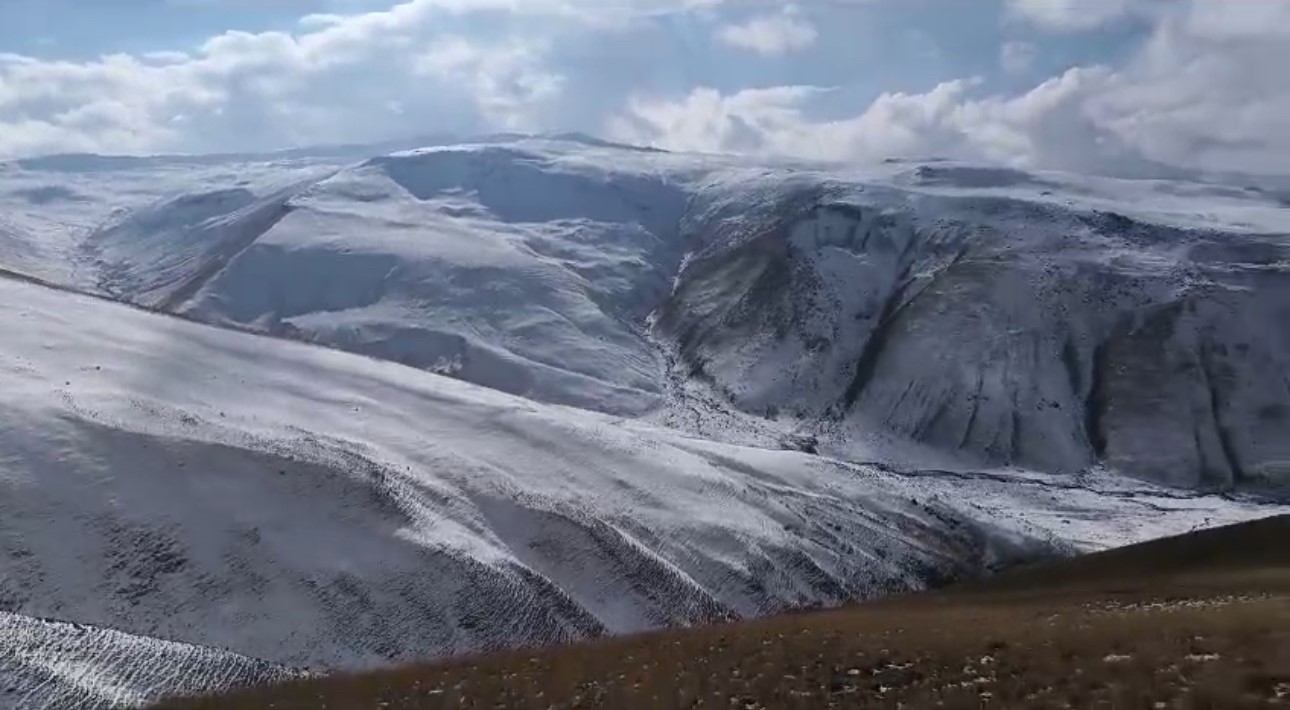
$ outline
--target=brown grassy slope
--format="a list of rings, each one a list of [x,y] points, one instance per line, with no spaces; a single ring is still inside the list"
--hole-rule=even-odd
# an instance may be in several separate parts
[[[1290,707],[1290,516],[1165,540],[1020,571],[946,592],[883,601],[854,608],[610,640],[538,652],[516,652],[363,675],[345,675],[247,691],[224,697],[171,702],[163,707],[188,710],[238,708],[740,708],[1021,708],[1025,707],[1194,708]]]

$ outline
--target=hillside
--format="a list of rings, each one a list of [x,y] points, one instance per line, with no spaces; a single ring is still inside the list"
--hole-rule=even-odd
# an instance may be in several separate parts
[[[809,441],[839,459],[922,466],[1018,467],[1070,475],[1097,466],[1175,487],[1206,491],[1247,490],[1280,495],[1290,458],[1290,345],[1283,324],[1290,309],[1290,230],[1276,195],[1240,186],[1161,180],[1116,180],[941,162],[893,163],[854,169],[638,150],[576,138],[501,138],[358,158],[358,151],[199,160],[27,161],[0,173],[0,264],[72,287],[219,325],[299,339],[386,359],[537,400],[657,421],[719,440],[760,446]]]
[[[33,618],[0,612],[0,633],[6,641],[0,645],[0,708],[35,708],[139,707],[176,694],[193,695],[284,680],[301,674],[297,671],[211,648],[147,638],[91,626]]]
[[[1279,707],[1290,700],[1290,551],[1283,542],[1290,533],[1290,517],[1280,517],[1126,548],[1004,575],[993,581],[935,594],[886,601],[845,610],[657,634],[550,651],[503,654],[440,665],[296,682],[214,698],[164,703],[157,710],[215,710],[225,708],[328,708],[569,707],[661,708],[706,706],[752,708],[902,707],[1003,708],[1035,707],[1232,708]]]
[[[9,614],[82,623],[135,636],[218,648],[274,664],[317,669],[353,669],[498,648],[539,645],[775,613],[915,590],[1033,559],[1115,545],[1285,510],[1277,504],[1189,494],[1109,477],[1074,484],[1039,475],[888,469],[802,453],[721,444],[630,419],[541,404],[376,359],[215,328],[91,297],[0,277],[1,325],[8,336],[0,365],[1,412],[0,599]],[[78,697],[75,707],[111,707],[108,699],[192,687],[190,678],[236,678],[219,655],[198,655],[190,675],[156,688],[140,671],[154,656],[100,653],[71,673],[19,689],[16,708],[49,708],[56,697]],[[40,642],[52,656],[33,658],[26,641],[0,637],[0,656],[48,666],[63,657],[57,642]]]
[[[1284,230],[1265,234],[1146,212],[1154,202],[1099,204],[1089,186],[1059,183],[1063,178],[953,165],[914,167],[887,180],[760,182],[762,203],[750,207],[748,183],[723,181],[704,192],[687,229],[701,235],[670,297],[658,310],[656,330],[677,347],[678,367],[745,412],[803,422],[825,449],[844,457],[867,456],[884,441],[915,442],[987,465],[1013,464],[1055,473],[1077,473],[1099,463],[1121,472],[1173,486],[1205,490],[1282,489],[1290,459],[1290,350],[1284,320],[1290,309],[1290,238]]]
[[[969,580],[1007,568],[1285,512],[1288,280],[1285,209],[1261,192],[1210,184],[1043,175],[940,162],[849,168],[646,151],[573,137],[505,137],[372,155],[358,147],[271,155],[138,158],[66,156],[0,164],[0,572],[0,616],[21,635],[0,635],[0,709],[134,707],[169,693],[205,690],[301,671],[343,671],[827,608]]]

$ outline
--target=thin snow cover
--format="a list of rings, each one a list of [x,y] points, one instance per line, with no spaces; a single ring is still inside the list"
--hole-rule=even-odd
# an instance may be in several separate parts
[[[678,228],[688,195],[682,188],[694,165],[656,152],[619,149],[586,142],[519,140],[421,149],[372,158],[342,169],[322,158],[220,164],[128,163],[107,176],[76,174],[72,181],[95,179],[142,186],[155,179],[151,199],[112,195],[102,199],[130,206],[79,232],[63,255],[75,263],[75,278],[61,277],[48,258],[37,271],[15,257],[10,266],[51,281],[215,323],[315,341],[416,366],[536,399],[635,415],[660,406],[661,360],[641,328],[645,316],[666,294],[683,252]],[[36,165],[18,172],[23,185],[59,180]]]
[[[747,448],[696,439],[634,420],[537,403],[383,361],[219,329],[6,278],[0,282],[6,344],[0,354],[0,452],[1,597],[8,612],[91,624],[137,635],[216,647],[276,663],[317,668],[359,667],[509,645],[543,643],[760,614],[905,590],[1023,559],[1127,542],[1272,513],[1282,508],[1141,487],[1077,487],[1044,479],[885,470],[788,451]]]
[[[251,667],[358,668],[457,653],[744,617],[916,589],[1030,560],[1102,548],[1280,512],[1290,465],[1290,343],[1284,198],[1272,188],[1032,174],[956,163],[890,164],[858,170],[642,151],[576,137],[507,138],[374,155],[355,148],[276,155],[125,159],[73,155],[0,165],[0,609],[41,649],[63,649],[67,628],[31,619],[58,619],[130,636],[77,635],[84,648],[51,675],[56,656],[0,634],[0,663],[35,706],[135,705],[161,694],[242,682]],[[192,656],[191,674],[151,675],[168,642],[234,653]]]
[[[675,289],[654,320],[656,336],[675,345],[674,366],[687,390],[704,389],[743,412],[794,423],[817,439],[816,448],[849,458],[879,455],[907,462],[912,444],[979,465],[1011,465],[1072,474],[1100,464],[1139,478],[1191,489],[1256,489],[1283,496],[1290,480],[1290,248],[1284,207],[1261,192],[1171,183],[1148,185],[935,163],[862,180],[823,173],[796,175],[720,173],[700,189],[686,220],[696,238]],[[1174,194],[1189,194],[1194,215],[1186,213]],[[1117,191],[1138,202],[1112,202]]]
[[[110,708],[139,707],[176,695],[196,695],[232,687],[286,680],[300,676],[299,672],[214,649],[137,637],[108,629],[37,619],[0,612],[0,669],[0,707],[16,710],[43,710],[49,708]]]
[[[1070,473],[1101,463],[1136,477],[1192,488],[1281,488],[1290,477],[1290,335],[1283,326],[1290,304],[1284,185],[1096,178],[936,161],[886,164],[859,169],[672,154],[567,137],[505,137],[357,159],[358,149],[260,158],[112,159],[87,157],[25,161],[4,172],[18,215],[0,263],[47,280],[220,325],[296,338],[388,359],[534,399],[662,421],[745,443],[747,430],[788,432],[846,458],[909,459],[911,446],[979,465],[1013,465]],[[32,213],[80,226],[51,239],[36,235]],[[92,199],[92,210],[58,193],[58,187]]]

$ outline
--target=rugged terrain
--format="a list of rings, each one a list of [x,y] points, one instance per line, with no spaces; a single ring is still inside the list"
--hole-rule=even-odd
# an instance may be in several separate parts
[[[302,339],[411,365],[534,399],[619,414],[662,413],[683,426],[693,408],[734,410],[739,429],[765,429],[763,419],[848,459],[909,458],[919,451],[949,453],[953,460],[1072,474],[1098,464],[1167,485],[1204,490],[1279,490],[1290,476],[1290,345],[1284,323],[1290,308],[1284,198],[1258,186],[1077,177],[948,163],[893,163],[854,171],[646,151],[565,137],[434,147],[358,160],[353,153],[210,159],[50,159],[13,164],[5,175],[11,209],[2,250],[5,266],[58,283],[206,322]],[[712,436],[714,411],[696,417]]]
[[[345,669],[752,617],[919,590],[1013,566],[1285,511],[1290,295],[1284,206],[1258,188],[1028,174],[947,163],[889,164],[854,170],[647,151],[574,138],[509,138],[375,155],[352,149],[257,156],[130,158],[63,156],[0,165],[0,614],[24,635],[0,637],[0,707],[114,707],[306,669]]]
[[[169,702],[159,707],[187,710],[234,708],[542,708],[552,707],[675,708],[702,707],[773,708],[943,707],[950,708],[1235,708],[1284,707],[1290,703],[1290,550],[1284,544],[1290,520],[1283,517],[1126,548],[1007,574],[990,582],[835,611],[656,634],[541,652],[508,653],[439,665],[287,683],[221,697]]]
[[[1135,476],[1181,487],[1213,490],[1282,488],[1290,471],[1290,389],[1286,318],[1290,311],[1290,245],[1284,232],[1253,233],[1078,205],[1069,195],[1079,186],[1061,186],[1036,175],[946,164],[911,168],[884,184],[853,184],[818,180],[790,182],[749,215],[746,184],[720,185],[691,213],[688,230],[701,235],[656,323],[677,344],[683,365],[745,411],[812,423],[811,430],[836,449],[852,452],[877,431],[991,464],[1015,464],[1052,472],[1077,472],[1099,463]]]

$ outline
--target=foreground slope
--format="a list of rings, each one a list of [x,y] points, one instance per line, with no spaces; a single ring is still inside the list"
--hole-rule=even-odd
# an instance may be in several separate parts
[[[307,345],[236,333],[12,279],[0,278],[0,326],[6,334],[0,369],[0,603],[8,613],[89,624],[130,634],[219,648],[278,664],[319,668],[353,668],[502,647],[538,644],[758,615],[920,588],[1002,565],[1274,513],[1278,506],[1180,493],[1108,480],[1075,486],[1038,475],[892,470],[803,454],[713,443],[627,419],[535,403],[399,365]],[[150,658],[101,654],[86,662],[106,665],[98,677],[128,684],[129,668]]]
[[[291,670],[219,650],[128,635],[113,630],[26,617],[0,612],[0,674],[0,707],[15,710],[38,710],[49,708],[137,707],[177,694],[191,695],[285,680],[300,674]]]
[[[916,707],[987,708],[1129,707],[1223,708],[1283,707],[1290,699],[1290,549],[1283,542],[1290,533],[1290,518],[1282,517],[1150,543],[1004,575],[996,580],[946,592],[885,601],[844,610],[649,635],[541,652],[510,653],[440,665],[295,682],[218,697],[173,701],[157,706],[176,709],[257,708],[390,708],[553,707],[674,708],[704,706],[751,708]]]

